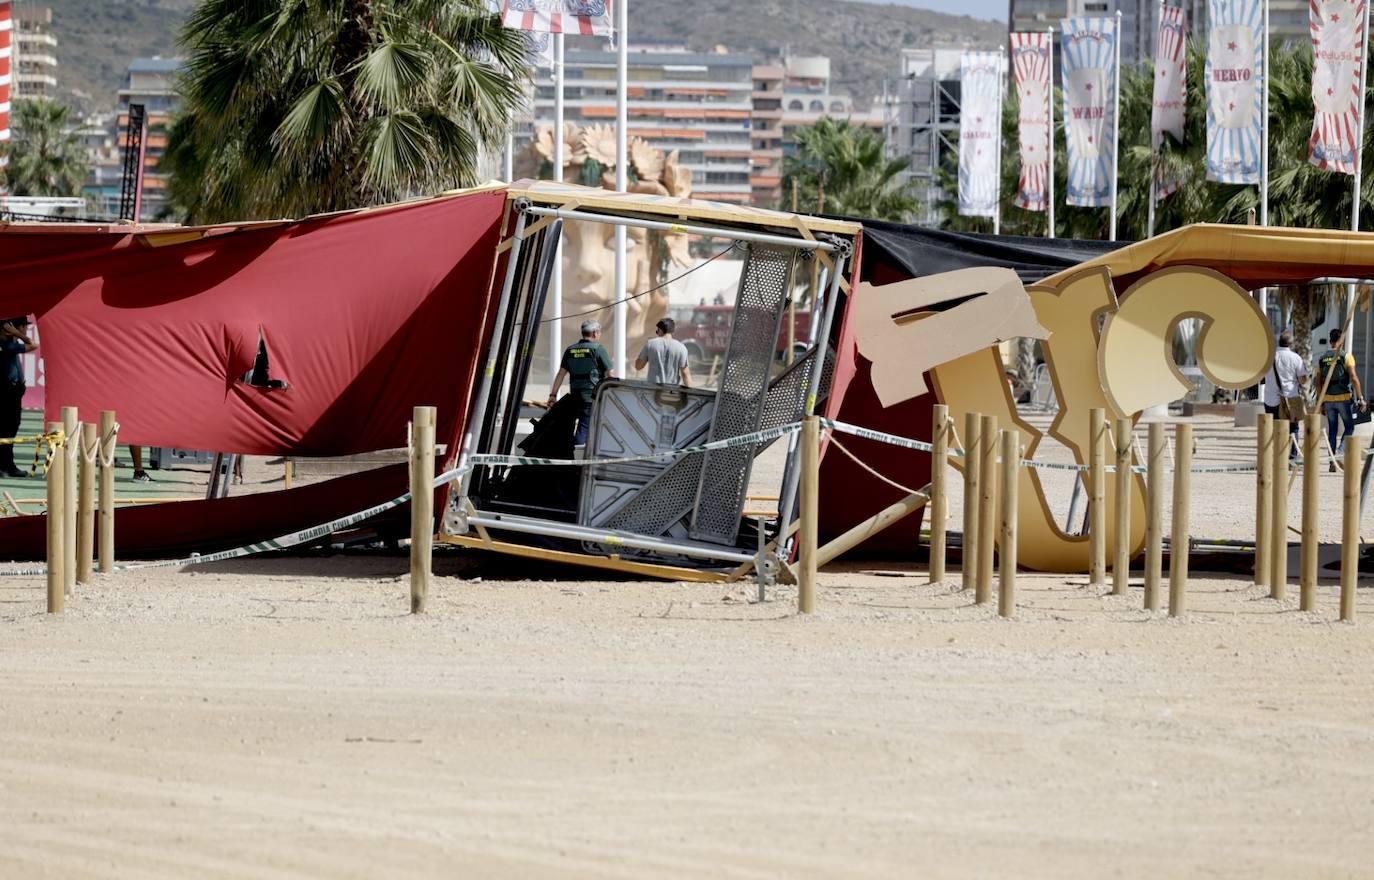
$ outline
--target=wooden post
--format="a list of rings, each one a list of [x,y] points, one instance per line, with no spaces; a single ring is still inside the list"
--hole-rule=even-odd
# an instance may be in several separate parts
[[[818,568],[819,462],[819,422],[816,416],[807,416],[803,421],[801,459],[799,578],[798,613],[809,614],[814,612]]]
[[[1275,419],[1273,425],[1271,533],[1268,549],[1270,565],[1269,583],[1271,599],[1282,600],[1286,597],[1288,545],[1287,530],[1287,504],[1289,484],[1288,451],[1290,444],[1289,419]]]
[[[996,501],[998,476],[996,463],[997,453],[997,418],[993,415],[983,415],[981,419],[980,432],[981,459],[980,464],[981,496],[979,504],[978,543],[978,558],[975,588],[975,599],[978,605],[990,602],[994,562],[994,551],[997,534],[997,512]]]
[[[1101,408],[1091,408],[1090,413],[1089,470],[1089,536],[1090,556],[1089,565],[1090,585],[1103,585],[1106,581],[1106,527],[1105,492],[1105,411]]]
[[[434,479],[435,473],[435,451],[434,446],[436,419],[436,409],[430,406],[416,406],[413,411],[411,455],[411,544],[410,561],[411,613],[423,613],[427,606],[427,594],[432,560]]]
[[[981,500],[980,468],[981,464],[981,417],[978,413],[966,413],[963,442],[964,452],[964,516],[961,555],[961,588],[966,590],[975,588],[978,556],[978,528],[980,520],[979,507]]]
[[[1161,598],[1163,533],[1162,521],[1165,475],[1164,465],[1166,452],[1164,424],[1156,422],[1148,426],[1147,467],[1147,512],[1146,530],[1147,538],[1144,577],[1144,609],[1154,613],[1159,610]]]
[[[1340,620],[1354,623],[1356,613],[1355,596],[1361,546],[1359,535],[1359,499],[1361,470],[1364,454],[1363,442],[1352,435],[1345,438],[1343,494],[1343,515],[1340,598]]]
[[[65,554],[64,565],[65,591],[69,596],[75,587],[77,571],[77,505],[81,435],[77,407],[63,406],[61,412],[64,432],[66,436],[67,461],[64,470],[64,509],[65,513],[63,546]]]
[[[946,565],[946,531],[948,514],[947,473],[950,422],[947,405],[937,404],[933,407],[933,415],[930,505],[929,583],[935,584],[944,580]]]
[[[1274,441],[1273,418],[1269,413],[1261,413],[1257,419],[1256,480],[1256,514],[1254,582],[1257,586],[1266,586],[1269,581],[1269,553],[1272,507],[1273,456],[1272,445]]]
[[[99,519],[99,568],[102,573],[110,573],[113,569],[115,556],[114,547],[115,533],[114,512],[115,476],[114,459],[117,436],[114,411],[101,411],[99,428],[101,448]]]
[[[1189,569],[1190,537],[1189,527],[1191,470],[1193,453],[1192,425],[1180,422],[1175,427],[1175,465],[1171,539],[1169,617],[1182,617],[1186,610],[1186,592]]]
[[[1001,533],[998,611],[1000,617],[1014,617],[1017,558],[1018,485],[1019,475],[1019,432],[1014,429],[1001,431]]]
[[[283,461],[284,471],[284,489],[290,489],[293,487],[293,463],[292,459],[288,457],[284,457]]]
[[[99,456],[97,426],[92,422],[82,424],[79,461],[79,510],[77,536],[77,583],[86,584],[91,581],[95,532],[95,469],[98,464]]]
[[[1309,414],[1304,421],[1301,540],[1300,571],[1300,611],[1315,611],[1317,604],[1318,538],[1318,512],[1320,460],[1319,442],[1323,431],[1323,416],[1319,414]]]
[[[1112,591],[1113,595],[1126,595],[1129,591],[1130,553],[1131,549],[1130,530],[1130,516],[1132,493],[1132,475],[1131,471],[1133,440],[1133,425],[1129,417],[1115,420],[1114,444],[1115,460],[1115,496],[1113,586]]]
[[[60,613],[64,610],[65,598],[65,563],[66,555],[63,545],[65,534],[65,449],[59,446],[54,451],[46,476],[47,487],[47,613]],[[48,425],[48,432],[55,432],[62,429],[61,422],[53,422]]]

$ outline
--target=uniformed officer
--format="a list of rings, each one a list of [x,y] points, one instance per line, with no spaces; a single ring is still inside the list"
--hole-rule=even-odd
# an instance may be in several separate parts
[[[581,405],[574,437],[574,445],[584,445],[587,436],[594,393],[599,384],[606,379],[615,378],[612,374],[612,363],[608,352],[598,341],[601,334],[601,323],[596,320],[586,320],[581,325],[581,340],[567,347],[563,355],[559,370],[554,379],[548,401],[550,408],[556,402],[559,390],[565,377],[570,377],[570,393],[578,396]]]

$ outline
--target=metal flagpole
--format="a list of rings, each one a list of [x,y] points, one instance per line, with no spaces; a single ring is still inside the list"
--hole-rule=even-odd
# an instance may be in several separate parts
[[[1117,241],[1118,212],[1119,148],[1119,128],[1121,81],[1120,54],[1122,19],[1122,12],[1117,9],[1114,46],[1115,62],[1115,79],[1114,96],[1115,108],[1113,122],[1113,145],[1114,149],[1113,166],[1113,174],[1110,193],[1111,212],[1110,231],[1110,241]]]
[[[999,75],[999,85],[996,120],[996,176],[994,212],[994,235],[1000,235],[1001,203],[1002,143],[1002,118],[1005,86],[1006,46],[999,46],[998,59]]]
[[[625,193],[628,183],[627,168],[627,79],[628,57],[628,0],[615,0],[617,23],[617,139],[616,189]],[[626,366],[627,303],[626,228],[618,225],[615,230],[615,249],[614,364],[616,375],[623,378],[627,375]]]
[[[1353,184],[1351,231],[1359,231],[1360,223],[1359,218],[1362,181],[1362,160],[1365,126],[1365,95],[1367,79],[1369,24],[1370,14],[1368,1],[1366,2],[1364,20],[1364,38],[1362,42],[1365,54],[1362,60],[1360,90],[1360,100],[1357,107],[1357,134],[1355,146],[1355,166]]]
[[[1263,33],[1262,72],[1263,80],[1262,107],[1261,152],[1260,209],[1260,226],[1268,226],[1269,145],[1270,53],[1270,38],[1269,19],[1270,5],[1269,0],[1264,0],[1263,15]]]
[[[1048,135],[1048,185],[1047,230],[1049,238],[1056,238],[1055,227],[1055,158],[1054,87],[1054,28],[1048,28],[1047,33],[1049,42],[1047,103]]]
[[[1152,148],[1151,157],[1149,189],[1149,200],[1147,216],[1147,238],[1152,238],[1154,234],[1156,215],[1158,167],[1159,159],[1159,146],[1155,141],[1152,107],[1151,144]],[[1162,23],[1164,0],[1159,0],[1157,7],[1157,13],[1154,44],[1155,61],[1158,62],[1160,49],[1158,39]]]
[[[564,181],[565,167],[564,107],[565,89],[564,56],[565,40],[563,32],[554,35],[554,81],[555,91],[554,114],[554,179],[560,183]],[[562,296],[562,262],[561,257],[562,235],[555,244],[556,252],[554,263],[551,290],[550,319],[546,324],[549,337],[550,384],[559,369],[562,355],[561,340]]]

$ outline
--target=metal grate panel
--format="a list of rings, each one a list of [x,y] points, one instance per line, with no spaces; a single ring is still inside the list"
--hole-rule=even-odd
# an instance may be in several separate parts
[[[730,344],[719,384],[709,439],[725,439],[758,430],[763,417],[773,361],[797,252],[792,248],[753,244],[743,273],[736,301]],[[707,452],[701,464],[690,533],[693,539],[726,544],[735,544],[756,449],[748,446]]]

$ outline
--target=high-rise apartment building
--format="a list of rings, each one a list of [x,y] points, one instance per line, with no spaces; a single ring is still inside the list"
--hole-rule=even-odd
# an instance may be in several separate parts
[[[16,99],[50,97],[54,96],[57,86],[57,40],[52,31],[53,14],[50,7],[28,3],[14,4],[14,86],[12,93]]]
[[[181,59],[155,57],[135,59],[127,69],[124,85],[118,92],[117,141],[122,152],[127,146],[128,107],[132,104],[143,104],[148,125],[144,141],[145,151],[142,213],[141,220],[156,220],[167,203],[167,176],[160,171],[161,160],[165,153],[169,126],[172,116],[181,104],[175,85],[175,77],[182,64]]]
[[[752,147],[750,180],[753,204],[760,207],[776,207],[782,195],[780,188],[782,175],[784,100],[785,67],[776,65],[756,65],[753,69],[754,88],[751,137]]]
[[[884,114],[880,108],[857,109],[851,95],[833,90],[830,58],[822,56],[797,56],[784,59],[783,107],[784,150],[789,153],[793,143],[793,134],[797,128],[813,125],[822,117],[838,118],[880,132],[884,129]]]
[[[673,46],[630,46],[628,66],[628,136],[641,138],[665,153],[678,150],[680,164],[692,171],[694,197],[747,204],[752,198],[753,57],[747,54],[723,52],[700,53]],[[609,51],[569,50],[565,52],[565,121],[579,125],[616,124],[616,53]],[[534,103],[534,126],[554,123],[554,86],[551,71],[539,70]],[[528,131],[516,136],[527,141]]]

